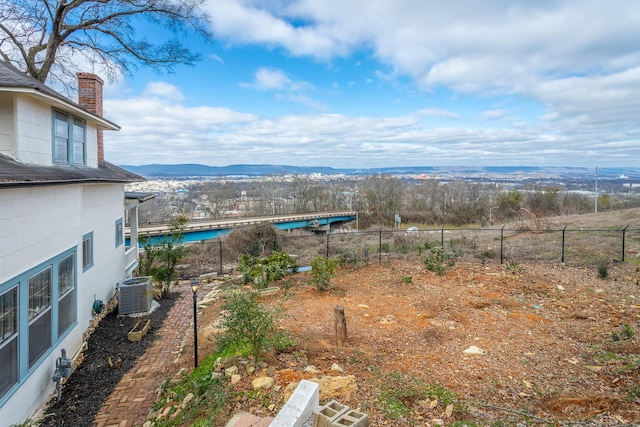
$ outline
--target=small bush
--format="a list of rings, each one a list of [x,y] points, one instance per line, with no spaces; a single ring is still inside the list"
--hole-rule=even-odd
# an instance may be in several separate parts
[[[319,254],[312,260],[311,265],[312,268],[311,273],[311,283],[320,291],[324,291],[328,289],[330,285],[331,278],[333,278],[335,274],[335,268],[339,265],[337,261],[331,258],[325,258]]]
[[[605,261],[600,261],[598,264],[598,277],[601,279],[606,279],[608,276],[608,263]]]
[[[513,261],[511,261],[506,267],[506,271],[514,274],[523,272],[524,270],[524,268],[520,266],[517,262]]]
[[[418,256],[420,256],[427,270],[434,272],[440,275],[444,274],[446,268],[455,265],[455,257],[447,254],[440,247],[428,242],[426,242],[418,247]]]
[[[254,356],[255,360],[260,360],[261,355],[267,348],[276,347],[282,351],[285,346],[294,344],[293,340],[287,340],[283,333],[276,326],[276,319],[270,311],[257,301],[258,294],[254,292],[233,292],[222,307],[223,313],[221,325],[226,331],[217,339],[218,351],[222,352],[231,348],[246,348],[250,354]]]
[[[252,282],[260,288],[266,287],[268,283],[281,278],[286,275],[297,271],[298,267],[298,262],[284,251],[273,251],[269,257],[265,258],[258,258],[248,254],[241,255],[238,261],[238,268],[242,273],[244,283],[248,283]]]
[[[611,334],[611,340],[615,342],[623,340],[633,339],[634,333],[633,329],[630,325],[626,324],[624,324],[620,329],[619,331],[613,331]]]

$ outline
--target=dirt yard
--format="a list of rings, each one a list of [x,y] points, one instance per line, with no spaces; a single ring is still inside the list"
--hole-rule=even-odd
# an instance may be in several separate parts
[[[373,426],[559,426],[640,426],[640,273],[636,256],[623,263],[608,263],[608,277],[600,279],[597,265],[575,267],[552,263],[458,263],[441,276],[427,271],[417,256],[404,259],[340,269],[327,292],[319,292],[309,284],[310,272],[299,273],[276,283],[281,291],[262,300],[282,318],[280,325],[300,342],[291,353],[268,355],[265,374],[275,378],[277,387],[267,393],[253,393],[249,374],[235,385],[224,414],[244,410],[260,416],[275,415],[284,402],[284,391],[289,383],[314,376],[354,376],[357,390],[333,396],[336,400],[367,413]],[[43,425],[88,425],[122,375],[153,339],[153,331],[135,347],[124,338],[131,325],[114,315],[105,317],[91,340],[107,344],[107,350],[91,343],[84,361],[65,387],[63,402],[48,409],[53,414]],[[199,310],[199,353],[201,359],[212,351],[220,305],[219,300]],[[335,346],[334,307],[342,305],[346,314],[349,346]],[[575,227],[596,228],[601,216],[561,217]],[[634,224],[638,209],[609,215],[605,223]],[[121,347],[120,368],[98,368]],[[192,357],[192,349],[187,345],[182,352],[182,361]],[[164,320],[165,310],[155,313],[154,325]],[[184,342],[189,342],[192,331],[187,329]],[[335,362],[345,373],[330,369]],[[319,372],[303,372],[311,365]]]
[[[340,270],[329,291],[319,292],[308,284],[310,273],[300,273],[279,283],[282,291],[264,302],[281,311],[281,327],[291,332],[301,343],[295,353],[271,357],[266,373],[284,387],[291,381],[310,377],[302,371],[309,364],[328,375],[355,375],[358,391],[337,397],[340,402],[368,413],[373,426],[435,425],[440,422],[448,426],[463,420],[476,422],[470,425],[554,425],[573,422],[596,426],[639,425],[640,418],[640,274],[634,264],[611,265],[607,279],[600,279],[596,268],[579,269],[558,265],[483,266],[458,264],[441,276],[426,270],[417,257],[415,262],[408,261]],[[335,347],[334,308],[342,305],[346,313],[349,347]],[[278,410],[278,405],[271,411],[250,401],[237,403],[236,408],[271,416]],[[218,316],[217,307],[213,305],[203,313],[202,325],[212,324]],[[212,342],[211,329],[203,325],[204,342]],[[453,407],[445,408],[447,392],[452,394]],[[345,372],[330,371],[333,363],[337,363]],[[250,387],[250,381],[238,383],[237,388]],[[430,395],[419,392],[426,387],[431,390]]]

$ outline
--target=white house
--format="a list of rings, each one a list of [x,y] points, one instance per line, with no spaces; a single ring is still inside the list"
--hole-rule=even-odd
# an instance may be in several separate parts
[[[137,194],[125,194],[124,185],[143,178],[104,161],[102,130],[119,130],[118,126],[102,117],[102,79],[92,74],[78,73],[79,102],[75,103],[8,64],[0,62],[0,425],[19,424],[32,415],[54,390],[53,376],[57,359],[64,348],[69,359],[77,354],[83,344],[83,335],[93,317],[92,308],[95,300],[108,301],[114,296],[117,284],[130,277],[138,262],[137,233],[137,205],[145,196]],[[131,228],[131,246],[125,244],[125,225]]]

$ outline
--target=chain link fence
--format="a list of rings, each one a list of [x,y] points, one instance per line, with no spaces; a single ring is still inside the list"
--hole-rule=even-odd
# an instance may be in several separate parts
[[[572,266],[585,266],[613,262],[640,262],[640,228],[604,227],[600,229],[563,228],[559,229],[532,230],[524,228],[449,228],[406,230],[388,230],[337,232],[326,234],[312,234],[300,231],[275,235],[272,240],[262,244],[261,251],[266,257],[274,249],[284,251],[297,258],[299,266],[308,266],[315,256],[331,257],[346,263],[364,265],[374,263],[382,263],[387,260],[417,258],[419,247],[428,242],[433,246],[440,247],[446,254],[454,256],[458,261],[483,264],[491,263],[500,264],[524,264],[532,262],[545,263],[562,263]],[[239,255],[235,246],[230,244],[229,239],[233,239],[233,233],[224,237],[201,243],[203,263],[211,270],[222,272],[234,265]]]

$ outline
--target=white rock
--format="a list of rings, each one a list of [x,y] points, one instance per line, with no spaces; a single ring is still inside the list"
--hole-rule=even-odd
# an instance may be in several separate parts
[[[189,393],[183,400],[181,406],[183,409],[193,400],[195,396],[193,393]]]
[[[307,365],[309,366],[305,367],[303,371],[306,373],[317,374],[319,373],[319,370],[313,365]]]
[[[232,366],[225,369],[225,375],[226,377],[230,377],[233,375],[238,374],[239,370],[237,366]]]
[[[468,354],[481,355],[486,353],[486,351],[476,346],[470,346],[470,347],[464,350],[463,353]]]
[[[237,374],[233,374],[231,377],[231,384],[235,384],[234,385],[240,382],[241,378],[242,378],[241,375]]]
[[[344,372],[344,369],[336,363],[333,363],[331,369],[333,371]]]
[[[273,385],[274,383],[274,379],[270,377],[258,377],[252,380],[252,386],[254,390],[266,390],[270,389]]]

